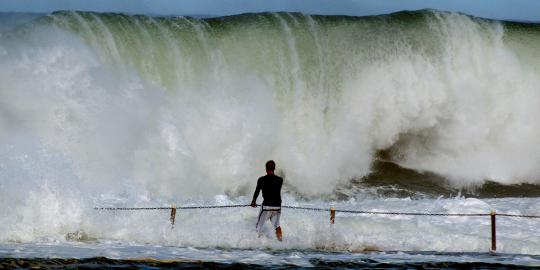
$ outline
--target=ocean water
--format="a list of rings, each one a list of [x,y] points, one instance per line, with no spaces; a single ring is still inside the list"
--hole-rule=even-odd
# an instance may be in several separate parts
[[[435,268],[456,269],[509,269],[536,268],[540,263],[540,257],[532,255],[475,253],[419,252],[368,252],[362,253],[328,252],[313,250],[292,250],[288,251],[278,250],[254,249],[245,250],[239,249],[225,249],[207,248],[203,249],[180,247],[169,247],[165,246],[108,244],[83,245],[71,244],[71,245],[34,243],[30,245],[23,244],[2,246],[2,254],[5,259],[0,259],[0,265],[25,265],[45,266],[50,265],[70,267],[76,266],[154,269],[159,267],[166,268],[198,268],[202,267],[223,268],[235,268],[298,269],[309,268],[374,269],[431,269]],[[48,259],[26,259],[44,255],[48,254]]]
[[[171,267],[230,267],[471,268],[540,267],[540,219],[497,216],[497,254],[491,253],[490,217],[405,216],[337,213],[335,224],[330,225],[328,212],[282,209],[283,242],[276,241],[269,226],[260,238],[254,230],[258,209],[247,208],[178,210],[174,227],[169,223],[169,210],[101,211],[94,207],[153,207],[249,204],[257,178],[264,173],[264,162],[271,158],[277,162],[277,174],[284,178],[283,197],[285,205],[328,209],[424,213],[488,213],[540,215],[540,99],[540,29],[538,24],[487,20],[460,14],[425,10],[367,17],[315,16],[293,13],[262,13],[213,18],[171,17],[61,11],[50,14],[0,14],[0,261],[0,267],[57,266],[166,268]]]

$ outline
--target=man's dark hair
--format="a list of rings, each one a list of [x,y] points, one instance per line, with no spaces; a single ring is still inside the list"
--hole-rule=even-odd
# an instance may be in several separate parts
[[[265,167],[266,165],[266,171],[273,171],[275,170],[275,166],[276,166],[274,161],[273,160],[269,160],[268,162],[267,160]]]

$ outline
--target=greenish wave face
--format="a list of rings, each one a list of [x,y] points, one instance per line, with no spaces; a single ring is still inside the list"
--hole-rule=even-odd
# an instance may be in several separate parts
[[[311,16],[295,13],[264,13],[205,19],[185,17],[155,17],[75,12],[57,12],[41,20],[80,36],[100,54],[103,59],[112,63],[131,66],[150,79],[172,89],[178,84],[191,80],[199,81],[200,77],[209,76],[224,64],[231,68],[248,70],[260,76],[271,76],[282,90],[290,90],[292,80],[299,80],[311,89],[324,87],[338,90],[343,83],[344,68],[349,73],[358,72],[367,65],[384,61],[392,61],[399,57],[419,55],[431,61],[439,61],[444,57],[448,43],[459,41],[450,40],[463,30],[464,44],[480,37],[488,42],[497,42],[497,31],[503,31],[503,41],[512,47],[519,47],[513,52],[519,54],[525,46],[525,52],[534,52],[538,49],[539,33],[537,25],[514,23],[504,23],[473,18],[462,15],[423,11],[419,12],[404,12],[381,16],[365,17],[325,16]],[[284,85],[283,80],[290,82]]]

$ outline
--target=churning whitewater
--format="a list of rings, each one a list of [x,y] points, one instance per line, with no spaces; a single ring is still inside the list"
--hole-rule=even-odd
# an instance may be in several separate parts
[[[469,217],[452,218],[339,216],[334,230],[328,230],[327,217],[306,213],[283,213],[284,243],[276,243],[271,237],[258,239],[254,230],[255,211],[251,209],[183,213],[172,231],[166,213],[97,213],[92,206],[166,206],[172,204],[246,204],[267,159],[276,159],[278,172],[285,179],[284,204],[327,207],[330,202],[343,209],[487,213],[492,210],[511,213],[538,214],[540,198],[439,198],[431,195],[415,201],[408,197],[376,196],[362,187],[338,197],[336,191],[354,186],[374,172],[374,163],[382,160],[419,175],[435,175],[442,183],[423,183],[457,188],[481,187],[485,180],[503,185],[527,184],[536,189],[540,181],[540,32],[538,25],[485,20],[454,13],[423,11],[368,17],[310,16],[293,13],[267,13],[203,19],[188,17],[156,17],[78,12],[56,12],[0,31],[0,242],[95,241],[205,247],[246,248],[272,247],[277,249],[488,251],[489,244],[488,220]],[[500,248],[503,252],[540,254],[537,220],[501,219]],[[415,180],[396,176],[393,183]],[[398,242],[388,232],[401,232]]]

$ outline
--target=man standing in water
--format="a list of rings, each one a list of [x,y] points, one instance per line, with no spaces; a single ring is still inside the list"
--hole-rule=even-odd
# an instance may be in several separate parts
[[[256,226],[256,231],[260,234],[263,225],[269,218],[275,229],[276,236],[279,241],[282,241],[282,231],[280,226],[281,202],[281,189],[283,182],[282,178],[274,174],[275,168],[275,162],[272,160],[266,162],[266,169],[267,175],[263,176],[258,179],[251,206],[255,208],[257,206],[256,201],[261,190],[262,190],[263,201]]]

